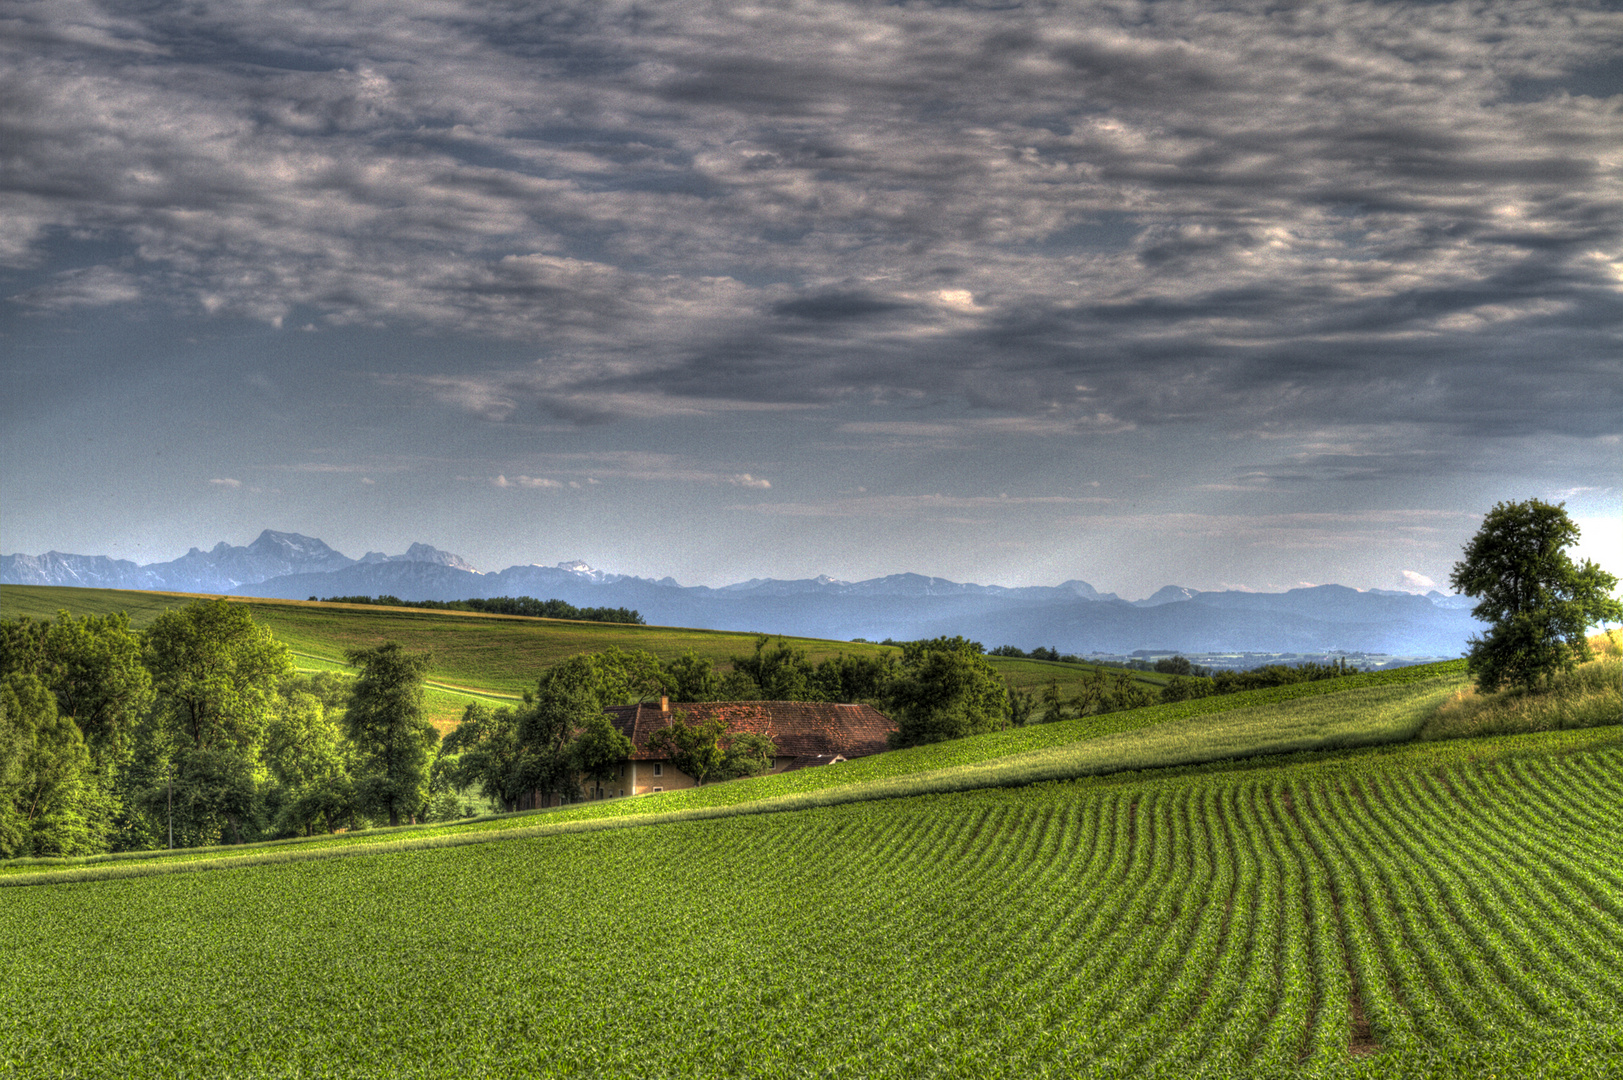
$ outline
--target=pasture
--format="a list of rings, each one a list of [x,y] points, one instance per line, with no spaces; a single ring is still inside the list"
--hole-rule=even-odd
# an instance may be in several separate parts
[[[1424,734],[1463,699],[1463,661],[1267,689],[1017,729],[735,783],[451,823],[223,848],[0,862],[0,1076],[804,1077],[1591,1077],[1615,1073],[1623,1055],[1623,856],[1623,738],[1617,725],[1431,741]],[[286,608],[286,634],[313,665],[369,639],[431,633],[444,614]],[[501,673],[480,645],[527,633],[530,655],[603,624],[522,624],[442,632],[470,687]],[[741,654],[753,638],[713,635]]]
[[[1309,1076],[1604,1075],[1623,1048],[1615,1005],[1623,991],[1623,842],[1613,824],[1623,809],[1616,730],[1398,746],[1296,759],[878,800],[773,813],[535,836],[389,854],[0,891],[0,1035],[10,1075],[637,1076]]]
[[[293,651],[297,665],[307,670],[345,670],[345,650],[374,647],[387,639],[399,641],[409,649],[434,653],[428,680],[429,717],[443,732],[456,724],[469,700],[499,704],[516,701],[544,669],[573,654],[609,648],[643,649],[667,661],[691,650],[726,671],[731,657],[753,654],[756,638],[754,633],[531,618],[462,612],[294,601],[228,598],[247,605],[255,618]],[[127,612],[133,626],[143,627],[163,611],[203,598],[189,594],[9,585],[0,590],[0,618],[50,619],[63,609],[76,616]],[[1000,657],[989,658],[1018,690],[1037,691],[1055,679],[1066,697],[1075,696],[1092,667]],[[837,654],[868,655],[898,651],[892,646],[789,637],[784,639],[816,662]],[[1153,692],[1168,681],[1166,676],[1132,671],[1133,680]]]
[[[0,884],[22,880],[81,880],[148,873],[191,864],[266,863],[379,845],[402,850],[471,838],[475,833],[520,831],[529,836],[631,819],[659,823],[738,813],[777,812],[821,806],[1204,763],[1238,757],[1397,743],[1412,737],[1418,721],[1463,681],[1463,662],[1451,662],[1245,692],[1004,731],[884,753],[838,764],[682,790],[441,824],[375,829],[355,833],[220,847],[125,853],[74,858],[0,861]]]

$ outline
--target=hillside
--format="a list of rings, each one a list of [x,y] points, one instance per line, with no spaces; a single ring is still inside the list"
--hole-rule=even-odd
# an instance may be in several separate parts
[[[469,700],[508,701],[517,699],[545,668],[572,654],[609,648],[644,649],[666,660],[691,650],[725,668],[731,656],[752,654],[757,636],[752,633],[529,618],[463,612],[243,598],[255,618],[295,652],[297,664],[307,669],[343,669],[345,651],[396,639],[409,648],[433,653],[428,700],[431,718],[442,729],[455,722]],[[51,618],[62,608],[77,616],[125,611],[135,626],[144,626],[164,610],[202,598],[192,594],[10,585],[0,588],[0,618]],[[991,660],[1017,690],[1037,691],[1054,679],[1067,697],[1076,694],[1090,666],[992,656]],[[867,655],[894,650],[882,645],[793,637],[786,639],[815,662],[836,654]],[[1130,672],[1133,681],[1154,692],[1168,681],[1167,677],[1145,672]]]
[[[0,890],[0,939],[8,941],[0,1013],[11,1019],[6,1049],[15,1074],[226,1075],[583,1076],[1311,1076],[1602,1075],[1623,1043],[1612,1005],[1623,992],[1623,842],[1611,824],[1623,810],[1618,728],[1436,743],[1402,742],[1461,678],[1452,665],[1273,690],[1000,734],[779,777],[447,827],[262,848],[234,870],[180,874],[118,858],[66,873],[146,876]],[[1234,759],[1293,727],[1317,740],[1289,755]],[[82,956],[99,955],[97,979],[82,978]],[[788,791],[798,775],[835,785]],[[1035,765],[1070,772],[1044,781]]]
[[[1025,727],[884,753],[822,768],[807,769],[682,790],[441,824],[371,829],[356,833],[211,848],[148,851],[59,859],[0,861],[0,883],[17,875],[70,873],[80,878],[139,874],[183,864],[218,864],[320,857],[342,849],[380,845],[403,848],[479,839],[475,834],[516,832],[533,835],[629,820],[663,822],[747,812],[777,812],[819,806],[1192,764],[1265,754],[1387,744],[1412,739],[1435,706],[1464,685],[1462,661],[1265,689]]]

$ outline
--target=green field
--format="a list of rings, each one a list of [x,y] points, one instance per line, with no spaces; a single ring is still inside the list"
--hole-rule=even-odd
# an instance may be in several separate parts
[[[0,891],[0,1076],[162,1076],[1247,1076],[1606,1075],[1623,1051],[1623,841],[1613,824],[1623,809],[1623,748],[1614,730],[1343,752],[1333,755],[942,794],[238,869]]]
[[[725,669],[731,656],[752,654],[757,635],[748,633],[529,618],[407,608],[230,598],[249,606],[256,620],[292,649],[298,666],[309,670],[344,669],[344,651],[395,640],[412,649],[433,652],[427,703],[430,717],[442,730],[455,723],[470,700],[512,701],[533,687],[542,670],[573,654],[607,648],[644,649],[666,660],[691,650]],[[144,626],[167,608],[182,606],[201,597],[185,594],[9,585],[0,590],[0,617],[50,619],[63,608],[75,616],[127,612],[133,626]],[[992,656],[991,661],[1016,689],[1036,691],[1056,679],[1067,698],[1077,693],[1090,667]],[[787,637],[814,662],[839,654],[862,655],[897,651],[891,646]],[[1169,680],[1164,676],[1133,671],[1134,681],[1155,692]]]
[[[1159,769],[1262,754],[1396,743],[1410,739],[1429,708],[1465,683],[1462,661],[1266,689],[1004,731],[866,757],[831,767],[801,770],[697,788],[453,823],[367,830],[359,833],[170,852],[139,852],[60,859],[0,861],[0,884],[44,874],[79,879],[147,873],[178,865],[277,861],[361,846],[414,847],[479,833],[521,830],[530,835],[618,819],[669,821],[740,812],[774,812],[815,806],[1106,774],[1131,769]]]
[[[1623,729],[1616,725],[1430,742],[1418,737],[1467,683],[1462,660],[1197,700],[1007,731],[752,780],[486,819],[227,848],[0,863],[0,1078],[21,1077],[1130,1077],[1594,1077],[1623,1074]],[[338,647],[311,625],[304,651],[319,660]],[[380,623],[343,623],[355,635]]]

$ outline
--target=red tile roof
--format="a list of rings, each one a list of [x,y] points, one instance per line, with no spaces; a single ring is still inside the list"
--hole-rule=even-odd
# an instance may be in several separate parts
[[[686,722],[699,723],[718,716],[735,731],[751,731],[769,736],[777,747],[778,756],[805,758],[839,755],[849,759],[874,754],[888,749],[887,736],[896,726],[888,717],[867,705],[788,701],[737,701],[733,702],[671,703],[667,712],[656,705],[642,704],[610,707],[605,710],[616,728],[633,741],[632,761],[664,760],[666,755],[649,750],[647,742],[653,732],[669,724],[675,714],[685,714]]]

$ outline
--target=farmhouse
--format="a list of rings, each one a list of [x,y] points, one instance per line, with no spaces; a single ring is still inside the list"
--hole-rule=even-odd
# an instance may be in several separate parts
[[[886,750],[888,734],[896,728],[892,720],[870,706],[800,701],[751,701],[680,703],[674,706],[664,697],[658,703],[615,706],[604,709],[614,726],[632,742],[633,749],[614,780],[591,784],[584,795],[593,800],[695,787],[695,780],[671,765],[664,754],[648,747],[653,732],[670,724],[679,712],[691,724],[719,718],[733,730],[760,733],[771,739],[778,749],[771,773],[836,763]]]

